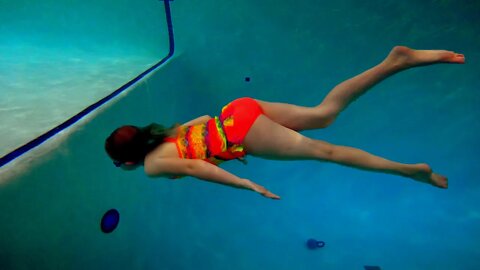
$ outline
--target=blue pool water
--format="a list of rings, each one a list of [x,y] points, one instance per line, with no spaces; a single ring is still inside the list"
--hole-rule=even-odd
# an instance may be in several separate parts
[[[354,1],[236,1],[179,1],[171,1],[176,42],[176,57],[79,125],[60,135],[63,139],[46,150],[30,152],[30,159],[3,168],[0,186],[0,269],[356,269],[375,265],[385,269],[453,269],[472,270],[480,268],[480,174],[477,169],[479,162],[479,63],[480,23],[476,17],[480,9],[477,1],[369,1],[362,3]],[[356,101],[328,129],[304,132],[307,136],[337,144],[354,146],[390,159],[407,163],[428,162],[436,171],[450,178],[449,190],[442,190],[395,176],[366,172],[331,164],[308,161],[282,162],[250,158],[247,167],[235,161],[222,165],[226,170],[259,183],[282,197],[280,201],[268,200],[254,193],[212,184],[189,178],[176,181],[147,179],[142,171],[124,172],[114,167],[103,150],[104,139],[118,125],[184,122],[203,114],[217,115],[224,104],[240,96],[312,106],[318,104],[332,87],[383,60],[393,46],[400,44],[423,49],[433,48],[453,50],[466,54],[467,65],[437,65],[408,70],[386,80]],[[139,16],[155,6],[163,13],[161,1],[113,2],[105,1],[82,9],[87,15],[124,10],[126,16]],[[120,222],[114,232],[105,235],[98,226],[104,213],[113,208],[120,212]],[[92,39],[104,40],[103,49],[113,37],[80,28],[93,21],[81,16],[71,26]],[[125,23],[116,28],[132,34],[153,29],[152,24],[139,19],[140,25]],[[326,243],[322,249],[307,249],[306,241],[312,238]],[[108,29],[114,24],[98,15],[97,29]],[[167,48],[167,36],[163,34],[162,39],[145,46],[153,51],[157,43]],[[146,53],[132,49],[128,55],[143,57]],[[59,31],[53,36],[60,41],[64,32]],[[32,7],[27,11],[34,15],[40,12]],[[159,52],[154,62],[167,54]],[[97,83],[93,78],[86,86]],[[12,39],[17,31],[10,29]],[[133,48],[143,47],[139,41]],[[165,33],[162,24],[158,33]],[[165,20],[161,12],[157,19]]]

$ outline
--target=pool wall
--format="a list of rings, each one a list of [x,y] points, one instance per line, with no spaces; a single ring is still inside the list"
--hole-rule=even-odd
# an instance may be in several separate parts
[[[479,115],[478,73],[480,56],[476,47],[480,33],[478,25],[467,19],[479,10],[476,4],[458,6],[450,1],[402,2],[397,1],[358,3],[350,1],[308,1],[299,3],[272,1],[244,1],[236,3],[215,1],[173,1],[172,6],[178,54],[172,60],[101,111],[64,140],[50,154],[41,156],[26,170],[0,187],[0,269],[11,269],[362,269],[364,265],[378,265],[385,269],[479,269],[480,250],[477,240],[480,235],[480,187],[478,183]],[[326,163],[266,161],[250,157],[248,167],[233,161],[222,167],[242,177],[252,179],[283,197],[281,201],[271,201],[251,192],[215,185],[189,178],[176,181],[148,179],[141,171],[124,172],[114,167],[103,150],[104,139],[116,127],[123,124],[182,123],[204,114],[217,115],[222,106],[235,97],[244,96],[311,106],[316,105],[338,83],[378,63],[398,44],[421,48],[442,48],[459,51],[467,55],[468,65],[441,65],[406,71],[384,82],[349,107],[329,129],[305,132],[309,136],[334,143],[359,147],[373,153],[403,162],[429,162],[434,169],[450,177],[450,188],[445,191],[397,177],[360,171]],[[102,214],[114,207],[121,213],[119,227],[110,234],[102,234],[99,225]],[[304,244],[310,237],[325,241],[326,247],[312,252]]]

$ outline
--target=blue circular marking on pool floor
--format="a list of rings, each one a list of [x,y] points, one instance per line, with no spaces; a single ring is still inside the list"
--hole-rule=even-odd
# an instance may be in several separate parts
[[[119,212],[115,209],[110,209],[103,215],[100,226],[103,233],[110,233],[115,230],[118,225],[120,217]]]

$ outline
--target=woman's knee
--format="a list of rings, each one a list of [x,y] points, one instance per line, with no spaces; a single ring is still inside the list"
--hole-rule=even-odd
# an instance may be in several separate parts
[[[324,161],[328,161],[332,160],[333,155],[335,147],[335,145],[324,141],[317,140],[313,140],[314,142],[314,151],[316,159],[322,160]]]
[[[337,115],[336,111],[332,108],[320,105],[316,107],[312,108],[312,115],[309,119],[310,123],[308,123],[309,129],[324,128],[325,128],[331,125],[335,120]]]

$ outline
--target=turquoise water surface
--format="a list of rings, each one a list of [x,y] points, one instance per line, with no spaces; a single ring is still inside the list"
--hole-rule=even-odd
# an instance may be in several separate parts
[[[479,118],[480,21],[476,18],[480,11],[478,1],[300,1],[177,1],[171,2],[176,44],[174,58],[88,119],[71,128],[68,136],[59,134],[64,140],[30,153],[28,161],[5,165],[0,184],[0,269],[301,269],[363,269],[367,265],[390,269],[474,270],[480,268],[480,227]],[[335,85],[379,63],[396,44],[422,49],[446,49],[465,53],[467,65],[440,65],[417,68],[397,74],[378,85],[355,102],[327,129],[304,132],[307,136],[337,144],[357,147],[386,158],[406,163],[428,162],[435,171],[450,177],[449,190],[441,190],[400,177],[357,170],[332,164],[309,161],[281,162],[249,157],[247,166],[234,161],[221,166],[228,171],[261,184],[282,197],[280,201],[268,200],[254,193],[187,178],[176,181],[147,178],[141,170],[125,172],[115,168],[103,150],[104,139],[118,125],[185,122],[203,114],[217,115],[224,104],[241,96],[308,106],[317,105]],[[87,56],[98,61],[109,56],[108,66],[119,72],[103,92],[107,94],[131,78],[123,73],[130,62],[119,67],[114,63],[132,58],[132,70],[138,72],[164,57],[168,51],[163,2],[139,1],[64,2],[60,8],[54,1],[40,3],[0,1],[2,20],[10,19],[11,26],[0,25],[6,45],[29,29],[38,34],[38,39],[29,43],[33,51],[50,50],[51,57],[68,53],[65,66],[72,66],[78,47],[69,48],[69,39],[84,36],[83,46],[102,46]],[[120,224],[112,234],[102,234],[99,224],[103,214],[113,207],[120,212]],[[1,84],[7,90],[18,83],[30,86],[37,81],[3,76],[12,69],[0,64]],[[98,71],[82,84],[86,88],[100,83],[110,72]],[[325,248],[311,251],[304,244],[310,237],[326,242]],[[59,29],[49,35],[33,18],[42,14],[46,26],[56,25]],[[73,10],[82,13],[64,24],[56,17]],[[10,123],[11,132],[1,135],[2,140],[22,131]],[[5,57],[14,58],[13,45],[5,50]],[[76,82],[71,86],[79,97],[83,90]],[[41,71],[25,67],[34,79]],[[48,66],[54,68],[62,59],[54,58]],[[20,6],[28,19],[18,20]],[[83,73],[93,73],[88,66],[82,66]],[[120,48],[109,55],[109,47]],[[62,120],[63,111],[53,114]],[[59,98],[41,94],[41,98]]]

